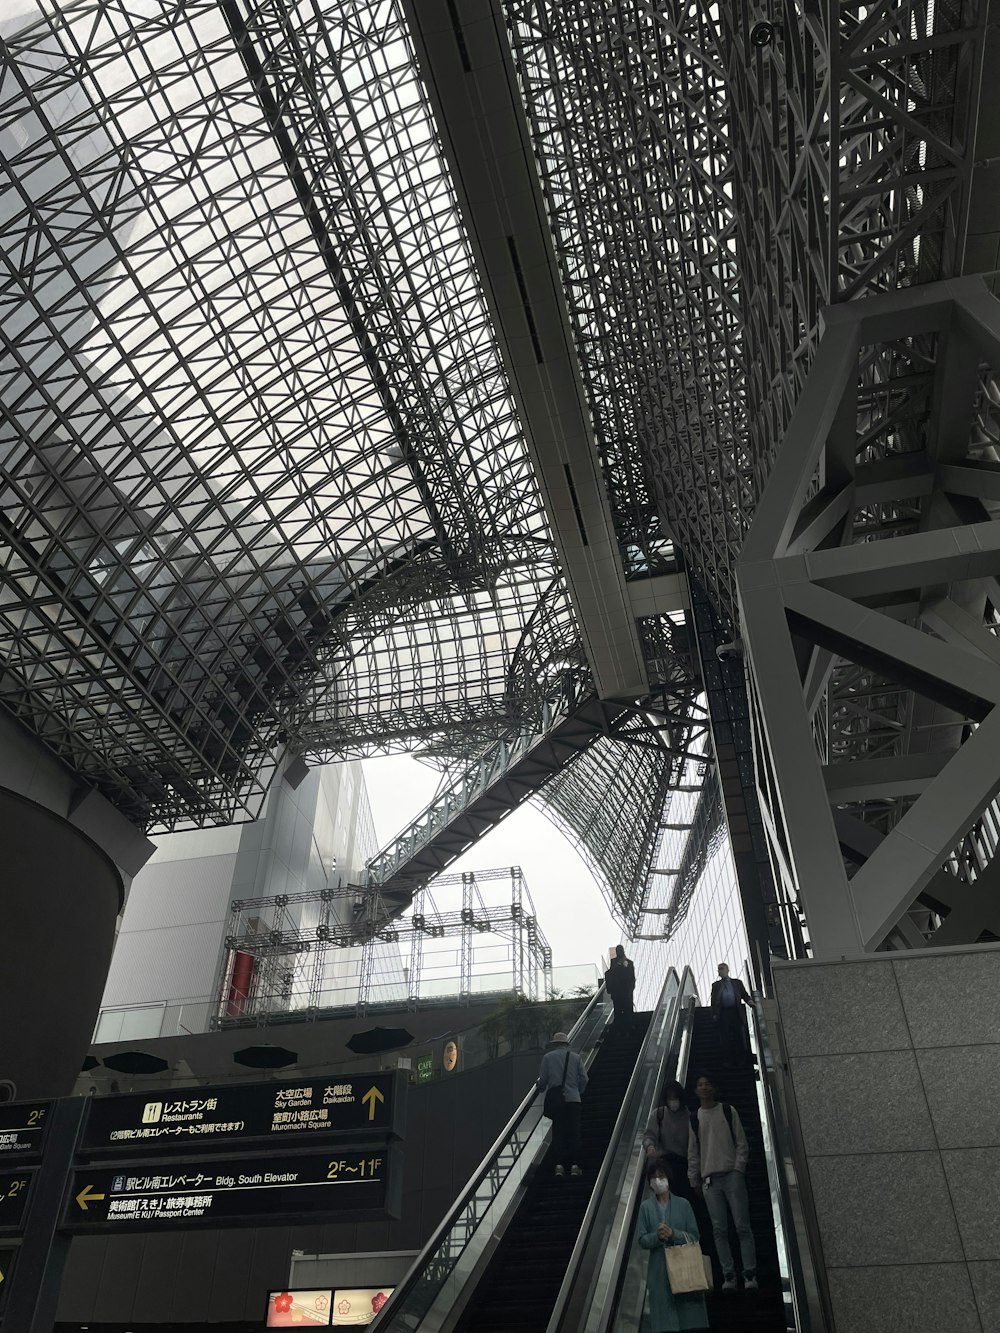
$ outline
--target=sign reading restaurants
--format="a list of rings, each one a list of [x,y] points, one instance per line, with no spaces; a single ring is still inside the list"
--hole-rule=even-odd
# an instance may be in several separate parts
[[[359,1219],[398,1215],[399,1171],[392,1150],[368,1148],[293,1155],[276,1154],[217,1161],[206,1159],[171,1166],[162,1162],[109,1168],[95,1167],[78,1169],[73,1175],[63,1225],[70,1230],[138,1231],[203,1224],[227,1226],[285,1219],[297,1221],[320,1220],[345,1213]]]
[[[276,1082],[181,1089],[144,1095],[130,1094],[94,1099],[83,1128],[78,1151],[95,1155],[122,1150],[195,1152],[255,1140],[298,1142],[318,1132],[340,1136],[396,1136],[401,1131],[405,1086],[398,1073],[379,1073],[349,1078],[314,1079],[307,1082]]]

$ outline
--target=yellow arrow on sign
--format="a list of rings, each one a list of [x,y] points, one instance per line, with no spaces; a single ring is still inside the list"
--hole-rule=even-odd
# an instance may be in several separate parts
[[[376,1107],[377,1102],[384,1102],[384,1094],[373,1085],[362,1098],[362,1103],[369,1103],[369,1121],[374,1120]]]
[[[76,1203],[83,1211],[87,1211],[90,1202],[95,1202],[104,1200],[106,1196],[102,1193],[97,1193],[93,1191],[93,1187],[88,1184],[84,1188],[76,1197]]]

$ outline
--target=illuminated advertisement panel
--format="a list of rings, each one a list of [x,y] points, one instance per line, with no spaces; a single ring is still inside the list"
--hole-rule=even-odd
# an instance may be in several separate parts
[[[393,1291],[392,1287],[373,1288],[358,1289],[336,1289],[333,1294],[331,1323],[333,1327],[359,1327],[369,1324],[388,1299]]]
[[[329,1288],[316,1290],[274,1291],[269,1293],[265,1328],[292,1328],[304,1329],[329,1326],[334,1293]]]

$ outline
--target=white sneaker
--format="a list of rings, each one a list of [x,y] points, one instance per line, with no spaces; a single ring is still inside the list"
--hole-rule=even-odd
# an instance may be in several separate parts
[[[725,1276],[721,1289],[724,1292],[735,1292],[737,1284],[735,1274],[731,1275]]]
[[[570,1176],[574,1178],[578,1178],[582,1177],[582,1169],[578,1165],[573,1164],[570,1171]]]
[[[557,1165],[555,1168],[554,1175],[556,1179],[563,1179],[567,1175],[563,1165]]]
[[[756,1276],[744,1277],[744,1290],[748,1292],[757,1292],[759,1289],[758,1281]]]

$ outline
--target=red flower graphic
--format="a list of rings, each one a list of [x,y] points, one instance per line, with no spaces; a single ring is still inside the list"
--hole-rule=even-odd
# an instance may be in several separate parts
[[[283,1292],[274,1297],[273,1301],[275,1312],[282,1314],[290,1312],[293,1304],[293,1298],[291,1294],[287,1292]]]
[[[388,1299],[387,1295],[383,1292],[379,1291],[376,1295],[372,1297],[371,1302],[373,1313],[378,1313]]]

